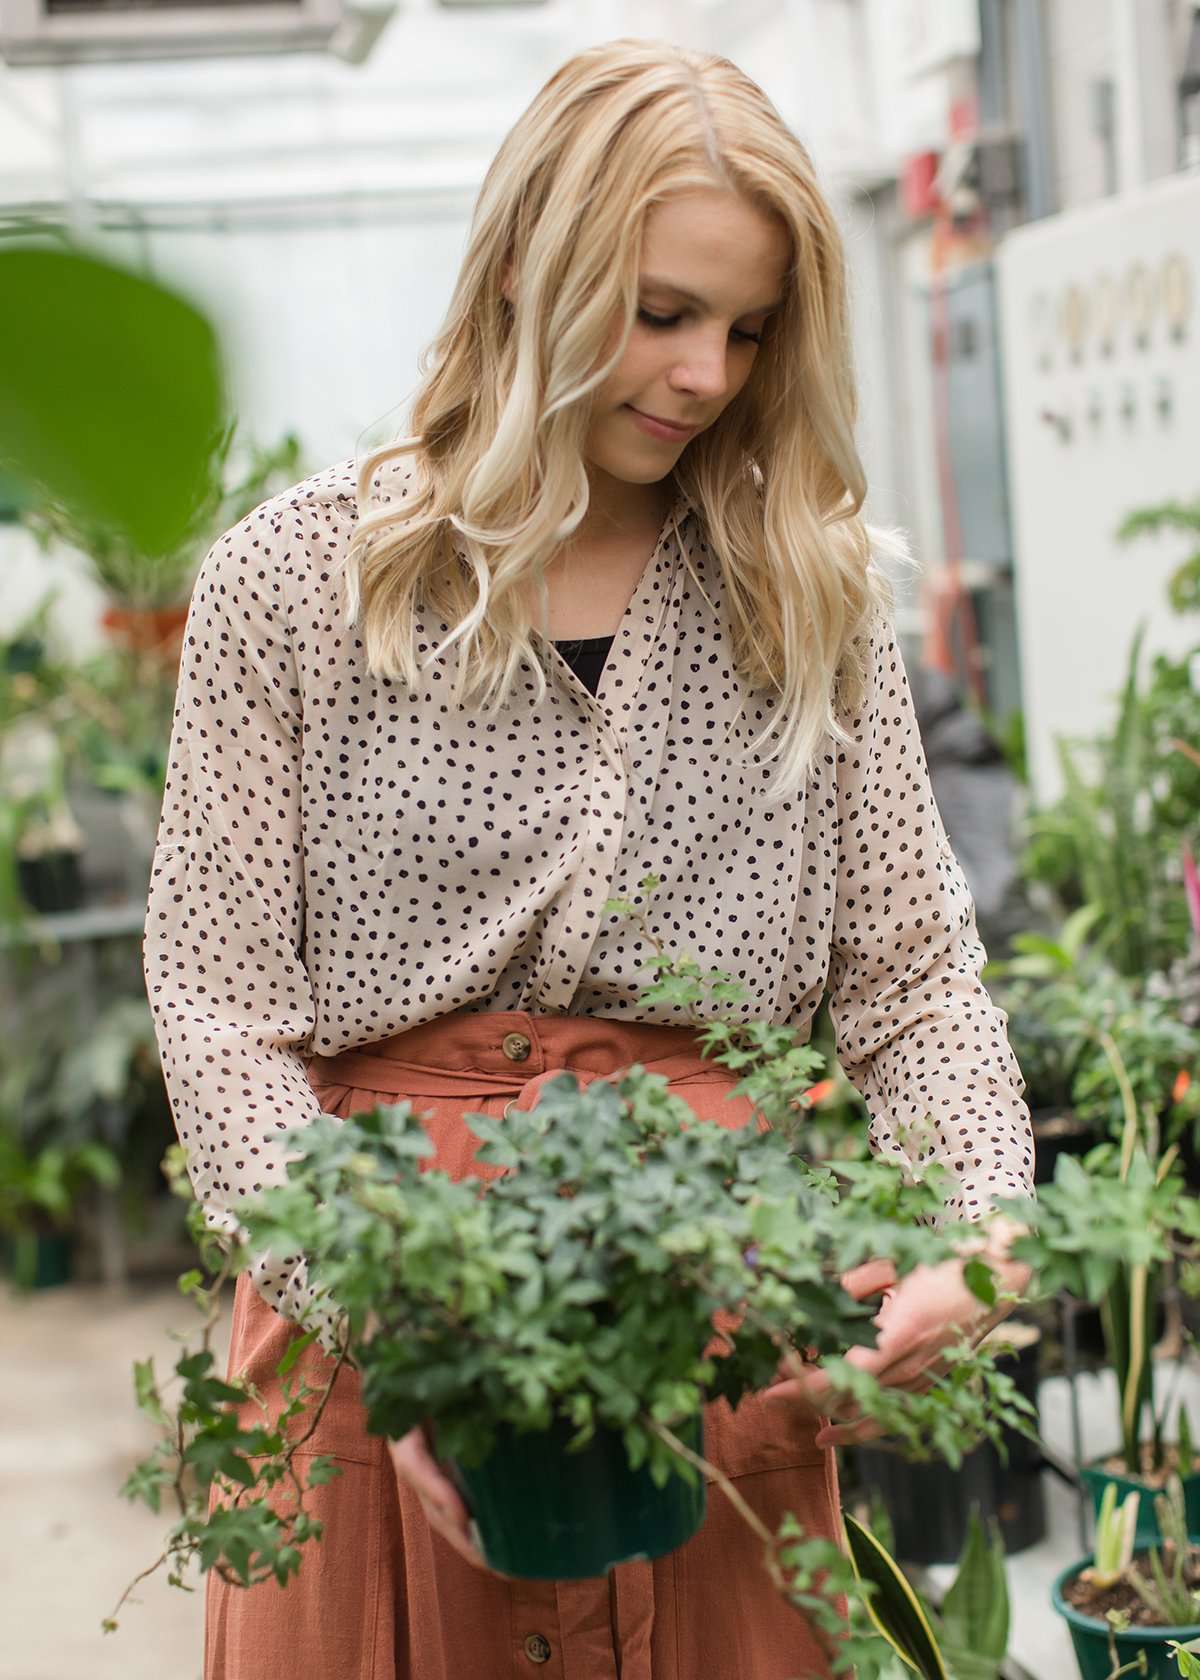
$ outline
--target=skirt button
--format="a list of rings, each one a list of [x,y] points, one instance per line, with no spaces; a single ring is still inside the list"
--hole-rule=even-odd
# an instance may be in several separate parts
[[[529,1056],[531,1048],[531,1041],[527,1036],[516,1032],[512,1032],[505,1035],[502,1041],[502,1050],[506,1057],[513,1061],[523,1061]]]

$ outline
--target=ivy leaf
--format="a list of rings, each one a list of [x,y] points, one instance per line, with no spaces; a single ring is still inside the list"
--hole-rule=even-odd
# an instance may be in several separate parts
[[[153,1357],[141,1362],[135,1362],[133,1367],[136,1399],[137,1406],[163,1428],[169,1428],[169,1420],[159,1397],[154,1371]]]
[[[290,1372],[303,1351],[317,1339],[318,1331],[314,1329],[307,1332],[294,1339],[289,1345],[277,1366],[277,1371],[281,1376]]]
[[[995,1276],[991,1268],[983,1259],[977,1255],[968,1258],[963,1268],[963,1278],[964,1282],[973,1295],[986,1307],[991,1308],[996,1305],[997,1295]]]

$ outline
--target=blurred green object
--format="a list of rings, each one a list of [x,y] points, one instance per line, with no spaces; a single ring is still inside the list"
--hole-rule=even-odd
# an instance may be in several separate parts
[[[0,468],[22,495],[28,489],[59,502],[76,517],[123,534],[143,555],[166,555],[179,547],[210,492],[213,455],[227,429],[225,389],[216,334],[205,316],[180,294],[85,251],[27,244],[0,249],[0,318],[11,324],[0,369]]]
[[[299,436],[289,431],[272,445],[242,444],[240,465],[230,466],[236,423],[228,425],[209,453],[206,486],[178,543],[168,552],[151,554],[131,540],[129,534],[68,508],[51,496],[30,497],[21,517],[43,553],[62,545],[78,550],[112,607],[132,609],[135,615],[161,608],[186,610],[200,562],[213,542],[267,498],[273,490],[291,484],[305,473]]]

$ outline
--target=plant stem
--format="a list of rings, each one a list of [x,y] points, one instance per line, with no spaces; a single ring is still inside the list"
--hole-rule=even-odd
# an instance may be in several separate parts
[[[647,1418],[647,1426],[673,1452],[718,1486],[742,1518],[762,1542],[766,1550],[766,1567],[775,1586],[784,1591],[783,1577],[775,1558],[776,1540],[774,1535],[747,1503],[722,1471],[688,1446],[664,1424],[656,1420]]]
[[[654,1434],[672,1451],[718,1486],[737,1512],[764,1545],[764,1565],[774,1587],[787,1598],[788,1584],[777,1559],[778,1539],[745,1500],[727,1476],[717,1467],[690,1448],[664,1424],[648,1417],[643,1420]],[[836,1649],[828,1634],[814,1625],[813,1629],[827,1656],[832,1658]]]
[[[1123,1183],[1127,1178],[1138,1133],[1138,1116],[1136,1102],[1123,1058],[1113,1038],[1107,1031],[1101,1030],[1098,1034],[1098,1039],[1108,1058],[1118,1084],[1124,1112],[1124,1123],[1122,1137],[1120,1178]]]
[[[1130,1275],[1130,1317],[1129,1360],[1124,1393],[1122,1399],[1122,1419],[1127,1456],[1132,1449],[1134,1458],[1130,1465],[1131,1474],[1140,1474],[1140,1455],[1138,1451],[1138,1421],[1146,1356],[1146,1314],[1149,1270],[1145,1263],[1132,1267]]]

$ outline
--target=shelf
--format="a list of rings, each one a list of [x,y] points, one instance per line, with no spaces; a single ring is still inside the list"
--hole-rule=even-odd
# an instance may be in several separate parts
[[[0,929],[0,947],[34,946],[75,943],[143,935],[147,904],[144,899],[130,899],[116,903],[88,906],[75,910],[46,915],[32,915],[27,924],[18,929]]]

